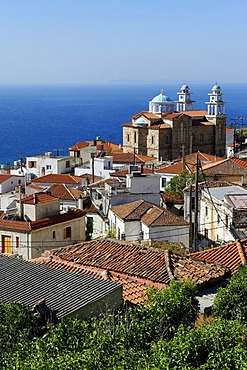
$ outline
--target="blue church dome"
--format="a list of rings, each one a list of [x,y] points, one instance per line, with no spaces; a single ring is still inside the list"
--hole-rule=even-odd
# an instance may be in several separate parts
[[[167,102],[171,102],[171,99],[167,96],[163,94],[163,93],[162,91],[159,95],[155,96],[152,100],[152,102],[158,103]]]

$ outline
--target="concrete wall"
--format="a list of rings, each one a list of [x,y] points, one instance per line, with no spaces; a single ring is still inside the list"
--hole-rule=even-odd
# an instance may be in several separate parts
[[[153,240],[166,241],[170,243],[182,243],[187,247],[189,247],[189,225],[187,226],[182,226],[176,225],[170,226],[148,227],[147,225],[143,224],[142,225],[142,229],[144,233],[144,240]]]

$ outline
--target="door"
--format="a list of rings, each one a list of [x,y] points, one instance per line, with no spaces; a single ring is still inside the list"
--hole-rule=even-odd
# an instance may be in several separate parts
[[[11,236],[2,235],[2,253],[11,254],[12,252],[12,247]]]

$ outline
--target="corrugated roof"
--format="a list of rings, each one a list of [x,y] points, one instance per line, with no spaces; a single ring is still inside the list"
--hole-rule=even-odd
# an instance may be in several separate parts
[[[96,279],[82,274],[72,273],[40,264],[24,261],[22,259],[0,255],[0,273],[1,277],[0,294],[0,299],[8,302],[13,301],[32,306],[42,299],[45,299],[48,307],[52,310],[56,311],[59,318],[67,316],[89,304],[105,297],[119,288],[119,284],[115,282]]]

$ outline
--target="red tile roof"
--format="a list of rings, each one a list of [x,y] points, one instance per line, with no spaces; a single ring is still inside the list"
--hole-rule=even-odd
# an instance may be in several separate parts
[[[0,183],[2,183],[11,178],[12,176],[13,178],[13,175],[7,174],[0,174]]]
[[[74,201],[79,199],[80,195],[82,197],[85,197],[84,192],[78,189],[71,187],[68,186],[64,184],[53,184],[49,189],[49,193],[54,197],[64,200],[70,200]]]
[[[124,242],[119,242],[107,239],[92,240],[94,241],[80,243],[73,246],[66,247],[46,252],[46,256],[62,262],[72,262],[82,267],[106,270],[111,273],[124,274],[126,278],[142,283],[160,287],[164,286],[170,282],[173,278],[183,280],[190,278],[196,281],[199,286],[206,284],[213,280],[224,278],[229,273],[228,269],[218,264],[214,264],[187,257],[183,257],[167,251],[135,245]]]
[[[156,158],[149,156],[142,155],[138,154],[130,153],[112,153],[114,163],[143,163],[147,162],[154,161]]]
[[[169,226],[173,225],[175,226],[188,225],[188,222],[183,219],[182,217],[178,216],[164,208],[155,205],[151,203],[144,200],[140,200],[126,204],[117,206],[113,206],[111,209],[112,212],[125,221],[141,220],[144,223],[149,226]]]
[[[75,145],[69,148],[70,151],[79,151],[79,150],[89,146],[89,143],[87,142],[77,142]]]
[[[78,218],[85,216],[86,212],[78,209],[76,210],[54,216],[41,219],[34,221],[28,222],[24,221],[12,220],[4,219],[0,219],[0,229],[5,230],[14,230],[20,232],[29,232],[32,230],[36,230],[61,223]]]
[[[219,161],[215,163],[211,163],[203,166],[202,168],[206,175],[212,175],[216,174],[217,175],[224,174],[233,175],[246,174],[247,172],[247,161],[236,158],[228,158],[221,161]]]
[[[193,118],[198,117],[203,117],[207,115],[207,111],[205,110],[191,110],[189,111],[185,111],[184,114]]]
[[[55,197],[47,194],[45,193],[35,193],[21,199],[21,202],[24,204],[30,204],[34,205],[42,203],[46,203],[58,201],[58,198]],[[19,203],[19,200],[18,201]]]
[[[78,185],[82,183],[83,178],[79,176],[73,176],[69,174],[47,174],[49,175],[42,176],[32,180],[32,183],[55,183],[74,184],[78,184]]]
[[[82,210],[78,209],[74,209],[76,210],[70,211],[65,213],[50,217],[48,217],[34,221],[30,222],[32,230],[35,230],[43,228],[61,223],[65,222],[85,216],[86,212]]]
[[[233,242],[221,246],[212,248],[202,251],[190,254],[190,256],[195,257],[201,260],[219,263],[228,267],[234,274],[238,270],[239,266],[246,263],[247,257],[247,239]]]

